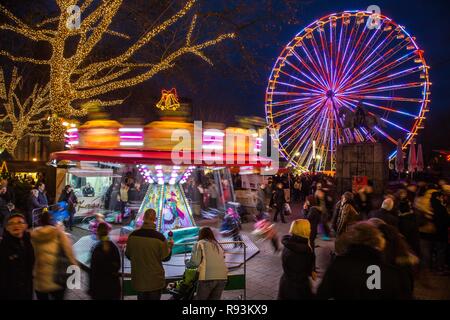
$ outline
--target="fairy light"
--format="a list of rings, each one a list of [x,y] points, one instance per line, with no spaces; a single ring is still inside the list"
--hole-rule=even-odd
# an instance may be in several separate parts
[[[6,84],[3,70],[0,66],[0,101],[4,108],[5,114],[0,117],[0,123],[3,124],[0,133],[0,149],[5,149],[13,156],[18,143],[27,136],[42,137],[48,137],[50,133],[50,129],[48,121],[48,114],[52,109],[49,103],[49,86],[43,86],[35,85],[30,95],[25,98],[18,98],[24,95],[20,91],[23,78],[18,74],[17,67],[13,69],[8,89]]]
[[[110,30],[110,25],[122,4],[123,0],[102,1],[94,10],[86,10],[93,1],[87,1],[80,7],[83,20],[79,29],[69,30],[64,23],[56,23],[60,21],[66,21],[71,17],[67,10],[67,1],[55,1],[59,8],[60,16],[47,19],[37,24],[37,27],[30,27],[0,4],[0,12],[12,22],[0,24],[0,29],[22,35],[30,40],[47,42],[51,48],[51,57],[47,60],[39,60],[28,57],[16,56],[6,51],[0,51],[0,55],[4,56],[12,61],[48,65],[50,69],[50,99],[53,111],[59,116],[70,118],[87,115],[88,109],[75,107],[73,103],[81,100],[88,103],[95,101],[101,106],[108,106],[121,104],[123,100],[105,101],[95,98],[101,95],[137,85],[174,66],[177,59],[184,55],[194,54],[212,66],[212,61],[203,54],[204,49],[215,46],[226,39],[236,38],[234,33],[227,33],[219,35],[213,39],[199,43],[193,44],[191,39],[196,23],[196,15],[192,20],[185,42],[180,48],[165,56],[162,60],[155,63],[133,63],[135,53],[190,12],[198,0],[188,0],[184,6],[172,16],[146,33],[127,48],[123,53],[104,61],[87,63],[95,46],[107,35],[111,35],[124,38],[123,34]],[[80,36],[76,51],[71,56],[64,56],[66,44],[76,35]],[[55,123],[51,128],[52,132],[52,139],[63,139],[63,130]]]

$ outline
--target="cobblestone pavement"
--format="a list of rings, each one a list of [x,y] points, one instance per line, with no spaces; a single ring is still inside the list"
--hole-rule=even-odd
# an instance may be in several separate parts
[[[260,250],[258,254],[249,260],[246,267],[247,271],[246,283],[247,287],[247,300],[273,300],[277,298],[279,280],[282,274],[281,257],[281,253],[274,253],[273,247],[269,241],[257,242],[256,243]],[[450,277],[437,276],[427,272],[420,280],[416,281],[414,294],[417,299],[450,300]],[[330,262],[331,254],[334,249],[334,241],[328,241],[316,240],[316,261],[318,269],[318,279],[312,283],[313,290],[316,290],[327,267]],[[87,273],[83,272],[81,290],[67,290],[66,299],[77,300],[81,300],[90,299],[86,292],[88,278]],[[288,234],[290,222],[295,219],[300,218],[300,214],[295,214],[287,217],[287,224],[277,223],[277,229],[280,236]],[[223,299],[239,299],[243,294],[243,290],[237,291],[228,291],[223,293]],[[244,223],[242,233],[249,234],[253,229],[253,223]],[[86,234],[86,231],[75,228],[73,233],[75,239]],[[293,206],[293,212],[299,212],[297,207]],[[168,299],[169,295],[163,295],[163,299]]]

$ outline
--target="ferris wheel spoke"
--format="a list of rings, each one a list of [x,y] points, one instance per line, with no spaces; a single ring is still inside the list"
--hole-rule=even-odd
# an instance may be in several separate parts
[[[318,96],[322,93],[321,92],[316,90],[314,91],[311,90],[311,89],[301,86],[285,82],[281,81],[277,81],[276,83],[280,85],[292,88],[304,90],[308,91],[310,92],[295,92],[297,95],[302,96],[309,96],[313,95]]]
[[[312,87],[310,88],[304,87],[304,90],[315,93],[322,93],[321,91],[317,90],[317,85],[312,84],[290,74],[281,70],[280,69],[280,73],[285,75],[286,76],[303,84]],[[276,82],[274,83],[279,83],[277,82]],[[311,82],[313,82],[312,80]]]
[[[311,70],[306,63],[298,54],[294,49],[292,52],[294,57],[300,62],[314,79],[313,79],[304,72],[303,72],[297,67],[293,64],[287,60],[286,62],[294,68],[298,73],[303,75],[304,76],[313,83],[322,88],[322,89],[326,88],[326,84],[324,79],[323,79],[319,73],[316,73]]]
[[[422,67],[418,66],[406,69],[399,72],[393,73],[386,75],[384,74],[393,69],[399,65],[383,70],[380,74],[373,74],[371,79],[367,79],[367,82],[356,84],[358,81],[354,84],[349,86],[347,92],[358,89],[370,88],[380,84],[407,76],[421,71]],[[366,80],[365,78],[360,80]]]
[[[409,134],[411,134],[411,132],[410,131],[395,123],[386,119],[383,117],[378,117],[385,123],[386,123],[392,127],[396,127],[395,128],[400,130]],[[352,103],[350,103],[352,106],[356,108],[356,104]],[[374,115],[376,115],[371,112],[369,112],[369,114]],[[352,101],[356,102],[355,100]]]
[[[353,82],[353,84],[357,83],[371,76],[379,74],[387,69],[390,70],[394,68],[411,59],[412,52],[408,53],[400,58],[394,60],[383,67],[379,69],[376,68],[383,62],[385,63],[407,45],[405,42],[405,45],[399,47],[385,55],[383,55],[374,60],[369,64],[365,68],[358,73],[365,74],[373,69],[372,73],[368,73],[368,74]],[[348,79],[345,80],[343,88],[347,83]]]
[[[345,29],[346,33],[344,35],[344,43],[346,42],[345,48],[342,57],[341,61],[339,61],[339,68],[337,72],[338,74],[338,78],[337,83],[340,83],[341,79],[340,78],[342,74],[343,68],[343,67],[348,60],[349,56],[348,58],[347,54],[349,51],[349,45],[351,44],[353,37],[353,36],[355,29],[353,28],[348,28],[346,25]],[[350,34],[346,40],[346,37],[348,29],[351,29]],[[344,19],[342,19],[342,24],[344,24]]]
[[[310,130],[304,133],[308,133],[308,135],[307,136],[303,135],[300,139],[297,140],[300,142],[304,145],[302,150],[301,152],[302,162],[304,162],[308,154],[310,149],[312,148],[311,143],[311,141],[318,141],[319,128],[316,126]],[[323,109],[319,117],[323,120],[325,116],[321,114],[326,112],[326,108],[323,108]],[[309,150],[307,150],[305,149],[309,147]]]
[[[294,99],[278,101],[269,103],[269,104],[271,107],[275,107],[287,105],[292,104],[297,104],[303,102],[307,102],[311,100],[317,99],[318,98],[308,96],[308,97]],[[288,95],[289,97],[289,94],[278,92],[277,92],[272,93],[276,96],[284,96]]]
[[[290,122],[295,120],[294,124],[289,126],[283,130],[278,134],[282,137],[286,131],[295,129],[295,125],[302,121],[306,122],[313,116],[316,111],[317,113],[317,108],[321,105],[322,101],[320,100],[310,105],[308,111],[302,114],[295,113],[288,117],[283,119],[279,122],[280,126],[283,126]],[[307,117],[307,121],[303,119]],[[312,115],[309,117],[307,116]]]
[[[301,112],[304,110],[308,110],[306,109],[310,108],[310,104],[300,104],[292,107],[281,110],[271,114],[275,118],[279,117],[292,112]]]
[[[361,58],[359,63],[354,69],[352,74],[363,74],[368,68],[374,64],[379,61],[385,61],[386,57],[382,52],[394,41],[394,37],[387,36],[374,48],[371,48],[371,50],[367,52],[365,56]],[[351,79],[350,74],[346,78],[341,81],[340,87],[344,87],[349,79]],[[360,69],[365,66],[365,70],[361,71]]]
[[[347,97],[351,97],[357,99],[379,100],[382,101],[390,101],[407,102],[411,102],[420,103],[424,100],[420,99],[412,98],[401,97],[391,96],[372,96],[362,95],[348,94]]]
[[[322,52],[324,60],[326,75],[328,79],[328,83],[332,84],[332,70],[331,59],[329,59],[328,52],[329,51],[325,33],[325,29],[322,31],[319,30],[320,41],[322,46]],[[324,39],[325,36],[325,41]]]
[[[322,59],[320,53],[320,49],[315,39],[314,33],[312,33],[311,42],[313,49],[321,70],[321,74],[326,78],[326,83],[329,83],[328,74],[328,73],[322,62]],[[324,63],[326,63],[326,60],[324,60]]]
[[[397,145],[397,141],[391,136],[382,130],[377,126],[375,126],[375,130],[377,131],[388,139],[389,141],[395,145]]]
[[[356,39],[352,42],[352,47],[350,56],[346,59],[344,67],[341,72],[339,79],[341,80],[346,77],[346,76],[350,71],[356,62],[356,59],[353,59],[354,56],[359,54],[364,48],[364,46],[360,45],[361,41],[364,36],[364,40],[367,38],[368,32],[364,32],[368,29],[365,27],[363,27],[362,31],[359,35],[359,37],[358,37],[358,33],[360,28],[360,25],[358,25],[356,31],[355,38]],[[359,39],[357,41],[356,38],[357,38]]]
[[[347,65],[348,65],[351,60],[352,62],[347,69],[347,66],[342,73],[340,77],[340,82],[338,87],[342,87],[348,80],[352,78],[357,77],[359,68],[364,65],[359,62],[364,59],[362,54],[368,55],[372,46],[371,44],[373,39],[377,36],[377,40],[373,41],[373,43],[377,41],[381,34],[377,29],[370,38],[368,43],[364,45],[360,45],[357,55],[353,60],[351,56],[347,61]],[[367,38],[369,33],[365,33]],[[368,28],[364,28],[365,31]]]
[[[377,105],[369,102],[364,102],[364,106],[367,106],[379,109],[383,111],[383,112],[386,111],[394,113],[396,113],[407,116],[412,118],[416,118],[418,116],[411,113],[403,111],[398,108],[391,108],[384,106]],[[358,100],[352,100],[353,102],[358,103]]]
[[[293,130],[298,129],[303,130],[307,130],[307,126],[306,125],[317,112],[323,105],[323,101],[319,101],[317,102],[311,106],[310,110],[305,113],[302,115],[298,115],[295,119],[295,123],[280,132],[280,137],[288,134]],[[301,121],[303,125],[299,128],[297,128],[297,126]],[[295,134],[291,139],[296,138]]]
[[[304,42],[301,46],[301,47],[306,56],[311,63],[312,66],[315,71],[314,73],[308,66],[305,60],[300,57],[299,53],[295,50],[292,51],[293,55],[297,58],[297,60],[301,62],[304,67],[316,78],[321,79],[319,80],[318,80],[321,84],[322,89],[326,89],[326,82],[324,78],[322,76],[322,72],[317,65],[316,61],[313,57],[312,55],[306,47]]]
[[[343,96],[350,94],[355,94],[359,92],[359,93],[364,94],[381,92],[390,91],[394,91],[398,90],[414,88],[419,87],[423,87],[423,82],[412,82],[410,83],[406,83],[387,86],[384,86],[372,88],[353,91],[348,91],[342,94],[345,95]]]

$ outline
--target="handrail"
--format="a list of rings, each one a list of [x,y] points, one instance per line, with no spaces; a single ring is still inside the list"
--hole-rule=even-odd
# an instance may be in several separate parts
[[[247,270],[246,266],[247,254],[247,246],[244,241],[223,241],[221,242],[217,242],[221,245],[231,245],[240,244],[239,248],[243,248],[243,261],[229,262],[227,264],[234,264],[239,265],[243,264],[243,277],[244,275],[243,297],[241,294],[240,298],[246,299],[246,276]],[[121,276],[122,288],[122,300],[124,299],[125,295],[124,296],[125,270],[125,256],[126,244],[120,245],[121,255],[121,266],[122,272]],[[197,242],[191,242],[187,243],[182,243],[174,244],[173,247],[178,246],[178,247],[182,246],[186,247],[195,245]],[[174,264],[162,263],[166,266],[181,267],[186,267],[186,264]],[[238,254],[238,252],[229,252],[224,249],[224,254]],[[185,250],[183,261],[186,261],[187,253]]]

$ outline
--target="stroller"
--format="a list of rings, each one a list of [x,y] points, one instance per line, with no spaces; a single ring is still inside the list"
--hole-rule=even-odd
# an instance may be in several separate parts
[[[198,273],[197,268],[186,268],[185,272],[184,272],[182,280],[180,280],[174,283],[170,283],[168,287],[168,291],[172,296],[169,300],[193,300],[195,292],[197,288],[198,278]]]

